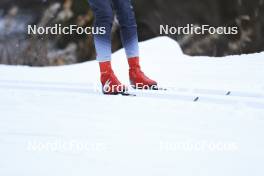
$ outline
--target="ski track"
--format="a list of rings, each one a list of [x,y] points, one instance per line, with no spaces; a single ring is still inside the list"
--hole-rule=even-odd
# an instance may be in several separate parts
[[[238,91],[225,90],[203,89],[192,89],[184,88],[168,87],[167,91],[163,90],[137,90],[130,88],[128,93],[134,94],[138,97],[145,98],[153,98],[170,100],[175,101],[190,101],[206,103],[222,104],[226,104],[230,105],[234,104],[238,104],[253,108],[264,109],[264,97],[263,93],[248,92]],[[102,95],[100,89],[97,85],[90,83],[76,83],[54,82],[49,82],[27,81],[20,81],[4,80],[0,80],[0,89],[30,90],[32,91],[36,90],[38,91],[59,92],[78,93],[85,94]]]
[[[168,86],[170,87],[164,87],[168,90],[166,91],[163,90],[163,92],[174,92],[191,93],[195,93],[203,95],[212,95],[227,96],[242,97],[249,98],[264,99],[264,92],[250,92],[235,90],[236,91],[228,90],[219,90],[215,89],[199,88],[194,88],[192,89],[190,88],[174,87]],[[55,82],[35,81],[25,81],[5,80],[0,80],[0,85],[25,85],[46,86],[44,87],[52,86],[53,88],[58,87],[63,88],[70,88],[68,87],[75,89],[77,88],[82,89],[91,89],[91,88],[95,89],[98,85],[91,83],[79,83]]]

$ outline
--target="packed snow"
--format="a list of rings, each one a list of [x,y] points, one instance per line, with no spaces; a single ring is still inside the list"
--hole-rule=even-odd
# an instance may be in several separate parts
[[[139,95],[135,97],[113,96],[104,95],[100,92],[98,63],[94,61],[75,65],[55,67],[35,68],[24,66],[10,66],[0,65],[0,176],[7,176],[56,176],[60,175],[65,176],[109,176],[192,176],[197,175],[206,176],[263,175],[264,151],[264,78],[264,53],[219,58],[201,57],[192,57],[184,55],[176,42],[166,37],[160,37],[140,43],[142,66],[146,74],[158,81],[160,86],[169,89],[165,91],[142,91],[129,90]],[[113,54],[113,66],[114,70],[122,82],[128,84],[128,66],[126,62],[124,49]],[[193,101],[198,97],[198,101]]]

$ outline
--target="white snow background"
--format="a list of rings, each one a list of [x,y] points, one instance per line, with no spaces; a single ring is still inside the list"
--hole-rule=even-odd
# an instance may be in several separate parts
[[[38,68],[23,66],[10,66],[0,65],[0,176],[7,176],[118,176],[216,176],[260,176],[264,175],[263,167],[264,157],[264,53],[219,58],[201,57],[192,57],[184,55],[176,42],[166,37],[161,37],[140,43],[142,67],[145,73],[159,82],[162,87],[167,87],[168,91],[134,91],[139,97],[106,96],[95,90],[95,85],[99,85],[99,67],[96,61],[67,66]],[[114,70],[122,82],[128,84],[128,67],[123,49],[113,54],[113,66]],[[199,97],[199,101],[193,102],[194,97]]]

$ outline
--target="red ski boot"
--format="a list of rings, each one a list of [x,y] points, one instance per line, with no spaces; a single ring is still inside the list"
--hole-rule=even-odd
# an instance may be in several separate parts
[[[130,58],[128,59],[129,67],[130,67],[129,72],[130,82],[133,88],[138,89],[157,89],[157,82],[147,77],[141,70],[141,68],[139,64],[139,58],[137,57],[133,57],[135,58]]]
[[[101,62],[99,63],[101,76],[102,90],[102,91],[104,94],[113,95],[121,94],[125,92],[126,92],[127,89],[125,85],[121,84],[119,80],[117,78],[113,71],[111,66],[111,62],[109,61],[105,62]]]

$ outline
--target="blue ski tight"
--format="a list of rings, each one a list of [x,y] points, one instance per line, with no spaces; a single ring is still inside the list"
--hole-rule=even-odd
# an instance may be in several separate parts
[[[113,13],[115,10],[121,29],[121,38],[123,46],[126,52],[127,58],[135,57],[139,57],[138,39],[137,32],[137,27],[134,12],[130,0],[88,0],[91,7],[93,11],[95,18],[94,27],[105,27],[107,33],[103,34],[94,34],[94,40],[97,56],[97,60],[100,62],[108,61],[111,60],[111,32],[113,20]]]

